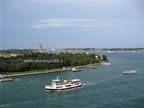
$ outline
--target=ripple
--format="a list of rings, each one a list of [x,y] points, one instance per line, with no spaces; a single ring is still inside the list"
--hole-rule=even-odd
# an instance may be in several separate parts
[[[20,102],[14,103],[2,104],[1,103],[0,107],[8,107],[16,105],[27,104],[35,103],[36,102],[40,102],[44,100],[45,99],[39,99],[37,100],[32,100]]]
[[[91,86],[102,83],[116,79],[120,78],[122,75],[115,77],[113,77],[108,79],[95,82],[93,82],[83,83],[83,86]]]
[[[21,81],[23,79],[16,79],[13,81]]]

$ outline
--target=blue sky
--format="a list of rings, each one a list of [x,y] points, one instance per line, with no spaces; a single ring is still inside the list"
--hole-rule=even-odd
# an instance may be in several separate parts
[[[43,48],[83,48],[87,47],[94,48],[126,48],[130,47],[131,48],[144,47],[144,0],[0,0],[1,16],[0,18],[1,22],[0,47],[1,49],[18,48],[38,48],[39,44],[43,44]]]

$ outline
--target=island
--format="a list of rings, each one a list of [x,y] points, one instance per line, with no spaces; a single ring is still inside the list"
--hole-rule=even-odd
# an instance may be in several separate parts
[[[67,48],[63,50],[68,51],[94,51],[99,52],[100,51],[113,52],[144,52],[144,48]]]
[[[9,54],[9,56],[1,56],[0,59],[0,72],[1,74],[12,75],[17,75],[34,74],[43,73],[52,72],[60,70],[60,71],[63,70],[71,69],[72,67],[89,65],[90,64],[100,64],[101,62],[108,61],[108,59],[106,55],[101,55],[101,56],[96,54],[78,53],[58,52],[60,53],[46,53],[32,52],[32,53],[14,54]]]

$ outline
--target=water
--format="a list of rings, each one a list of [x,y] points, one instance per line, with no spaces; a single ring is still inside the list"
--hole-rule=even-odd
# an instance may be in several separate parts
[[[18,77],[14,77],[14,81],[4,83],[0,83],[0,108],[144,108],[144,53],[129,53],[123,52],[125,53],[106,53],[110,59],[112,66],[98,66],[97,69],[90,69],[86,68],[79,72],[74,72],[68,71],[45,74]],[[60,76],[61,79],[65,79],[80,78],[83,83],[83,87],[76,89],[67,91],[55,92],[46,92],[44,86],[50,83],[52,79],[56,78],[56,76]],[[137,70],[137,74],[131,75],[123,75],[122,72],[129,69],[132,70]]]

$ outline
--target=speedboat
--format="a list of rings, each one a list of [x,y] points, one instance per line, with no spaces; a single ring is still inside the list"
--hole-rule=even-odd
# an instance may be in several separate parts
[[[77,68],[76,68],[72,68],[73,73],[74,72],[78,72],[82,70]]]
[[[2,75],[0,75],[0,82],[3,82],[12,81],[12,78],[6,78],[6,76]]]
[[[51,91],[58,91],[70,89],[77,88],[82,86],[81,80],[79,79],[65,80],[60,80],[57,76],[57,79],[52,80],[52,81],[51,85],[46,85],[45,88],[46,90]]]
[[[101,64],[104,66],[110,66],[113,65],[109,62],[102,62]]]
[[[94,69],[96,69],[96,66],[89,66],[89,68]]]
[[[127,70],[122,73],[126,75],[132,74],[135,74],[136,72],[136,70]]]

